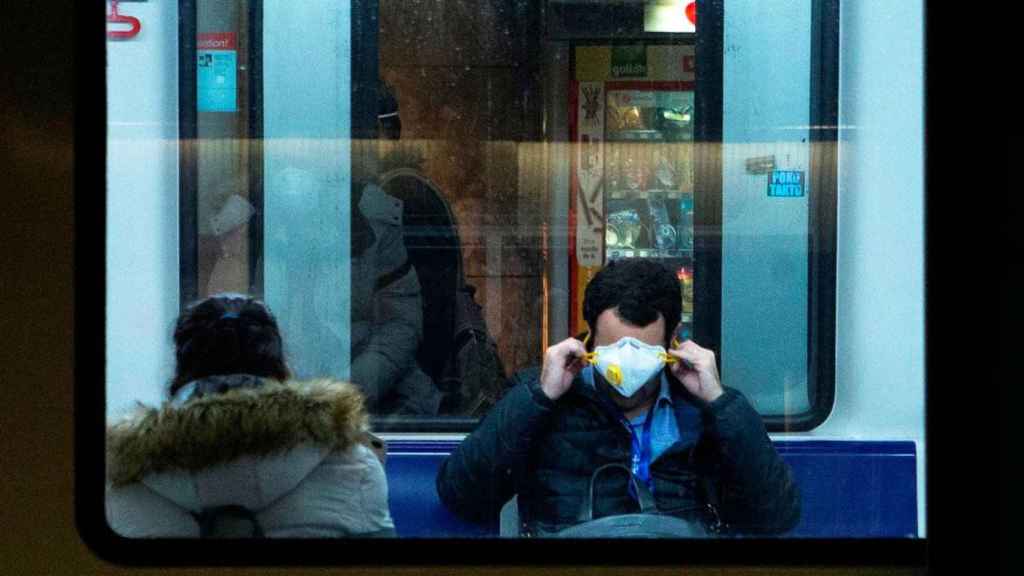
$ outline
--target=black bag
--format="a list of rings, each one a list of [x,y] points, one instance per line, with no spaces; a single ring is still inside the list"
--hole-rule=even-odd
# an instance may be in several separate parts
[[[487,330],[481,307],[475,300],[475,286],[465,284],[456,291],[455,298],[453,347],[444,365],[440,378],[435,381],[444,394],[440,411],[444,414],[454,414],[475,417],[481,417],[498,401],[508,387],[504,367],[498,352],[496,343]]]
[[[423,309],[423,339],[417,354],[417,361],[425,373],[431,377],[443,394],[439,414],[475,417],[482,416],[503,394],[507,388],[505,371],[494,340],[489,334],[481,307],[475,300],[475,288],[465,282],[458,229],[450,207],[434,184],[413,168],[405,167],[391,170],[381,175],[380,184],[383,190],[403,202],[403,238],[409,261],[415,269],[420,283]]]
[[[584,501],[577,519],[579,523],[552,535],[558,538],[705,538],[710,535],[702,523],[658,513],[653,496],[645,484],[638,481],[628,468],[621,464],[612,463],[599,467],[592,475],[587,496]],[[623,469],[628,475],[636,493],[640,509],[638,513],[625,514],[593,518],[593,489],[594,483],[599,474],[611,468]]]

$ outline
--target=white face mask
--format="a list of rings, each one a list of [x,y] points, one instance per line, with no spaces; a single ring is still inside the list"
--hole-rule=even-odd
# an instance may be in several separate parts
[[[675,358],[667,354],[664,347],[647,344],[633,337],[624,337],[610,345],[596,347],[593,352],[587,354],[586,361],[592,364],[617,393],[627,398],[634,394],[663,369],[666,364],[674,362]]]

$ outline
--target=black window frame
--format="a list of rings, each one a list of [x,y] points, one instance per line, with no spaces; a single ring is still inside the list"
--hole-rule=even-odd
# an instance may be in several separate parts
[[[804,432],[816,428],[829,417],[835,402],[836,277],[836,254],[838,170],[839,34],[840,0],[811,0],[810,96],[809,129],[810,158],[807,179],[809,189],[808,238],[807,350],[808,410],[793,414],[761,414],[768,432]],[[695,340],[715,351],[720,368],[721,364],[722,184],[724,28],[724,0],[697,0],[697,12],[702,16],[697,36],[697,80],[695,141],[700,142],[695,187],[702,186],[704,194],[695,194],[695,247],[694,328]]]
[[[179,302],[182,310],[199,298],[198,192],[198,85],[197,66],[198,18],[199,0],[180,0],[178,6],[178,23],[179,43],[178,58],[179,142]],[[246,65],[248,82],[245,87],[249,98],[247,132],[244,137],[248,140],[249,201],[256,210],[248,223],[248,283],[250,293],[261,297],[263,293],[263,277],[262,264],[264,220],[263,181],[263,132],[262,45],[263,19],[262,0],[247,0],[249,12],[247,34],[248,40]]]
[[[75,523],[84,544],[103,561],[132,566],[278,566],[289,563],[317,566],[379,561],[382,553],[395,552],[395,540],[364,541],[350,557],[339,558],[338,547],[344,540],[302,542],[268,541],[257,546],[245,540],[202,543],[197,540],[128,540],[110,531],[104,520],[103,455],[104,389],[95,387],[104,381],[106,343],[102,333],[97,338],[93,331],[106,327],[106,275],[96,272],[106,269],[105,241],[107,229],[105,164],[107,144],[95,138],[106,131],[106,84],[94,80],[104,67],[102,12],[85,3],[75,6],[75,97],[78,110],[74,117],[75,186],[74,315],[75,383],[74,443]],[[951,518],[937,502],[961,487],[954,481],[941,495],[932,482],[939,472],[949,472],[950,458],[937,462],[945,452],[933,434],[938,422],[962,402],[938,405],[935,394],[926,395],[927,411],[929,514],[927,538],[912,540],[748,540],[744,542],[693,542],[693,552],[680,561],[676,541],[633,542],[633,554],[605,555],[586,542],[501,541],[502,563],[521,565],[542,563],[592,565],[598,560],[647,566],[661,564],[736,564],[737,545],[760,565],[793,565],[796,559],[806,565],[858,564],[895,567],[939,564],[931,553],[938,549],[937,535]],[[425,565],[445,563],[494,565],[493,546],[474,539],[405,539],[399,544],[402,554],[388,556],[388,563]],[[932,249],[942,238],[938,211],[959,216],[947,221],[961,223],[965,209],[979,221],[986,204],[972,205],[944,200],[949,194],[926,195],[926,240]],[[929,178],[947,166],[950,159],[962,159],[963,148],[961,140],[937,143],[932,139],[926,146],[928,179],[923,190],[928,192],[938,178]],[[936,304],[939,282],[926,283],[927,311],[934,318],[962,301],[958,290]],[[926,278],[937,276],[948,258],[946,251],[929,250],[926,260]],[[926,126],[938,125],[953,105],[928,103]],[[953,349],[944,342],[939,346],[929,337],[927,367],[932,371],[946,362],[933,349]],[[925,65],[928,72],[943,70],[939,58],[930,57]],[[925,90],[943,88],[946,83],[929,75]],[[993,562],[996,557],[983,554],[971,563]],[[925,45],[930,49],[940,44],[929,37]],[[941,399],[948,400],[960,395],[956,390]],[[959,240],[941,241],[943,247]],[[985,537],[969,539],[980,543]],[[301,557],[293,553],[301,547]]]

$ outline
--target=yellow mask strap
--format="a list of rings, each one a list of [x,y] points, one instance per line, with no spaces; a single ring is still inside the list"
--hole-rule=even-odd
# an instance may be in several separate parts
[[[661,358],[665,364],[672,364],[677,362],[678,358],[669,354],[667,352],[659,354]],[[677,337],[672,339],[671,346],[674,349],[678,349],[682,344]]]
[[[585,352],[582,360],[586,363],[593,364],[597,363],[597,352]],[[585,349],[591,337],[591,332],[588,330],[583,342]]]

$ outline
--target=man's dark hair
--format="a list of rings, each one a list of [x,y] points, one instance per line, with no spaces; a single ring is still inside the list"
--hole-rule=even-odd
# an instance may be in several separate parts
[[[176,368],[169,392],[172,397],[182,386],[191,381],[215,375],[236,374],[247,374],[284,381],[290,377],[289,371],[284,360],[282,340],[276,321],[265,304],[247,296],[228,294],[208,297],[188,307],[177,319],[173,336],[176,352]]]
[[[630,324],[641,327],[646,326],[656,321],[659,313],[665,320],[665,346],[672,341],[672,332],[681,318],[682,296],[680,284],[675,274],[662,264],[649,260],[614,260],[595,275],[585,289],[583,305],[583,316],[592,331],[596,331],[598,316],[606,310],[617,308],[619,317]]]

